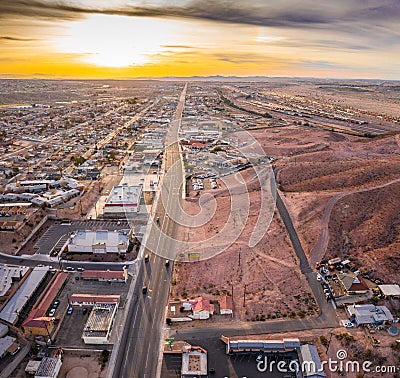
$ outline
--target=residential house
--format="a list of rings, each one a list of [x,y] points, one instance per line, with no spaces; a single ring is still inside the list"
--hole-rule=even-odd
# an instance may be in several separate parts
[[[193,319],[200,319],[202,320],[211,318],[210,317],[214,311],[214,305],[210,303],[210,299],[203,297],[199,297],[195,299],[190,301],[192,304],[192,314],[188,316]]]
[[[229,315],[233,316],[233,302],[232,297],[226,295],[221,297],[219,301],[220,309],[220,314],[223,315]]]
[[[352,273],[341,273],[337,275],[337,279],[338,277],[339,282],[346,294],[351,295],[356,295],[369,293],[370,289],[363,278],[359,275]]]
[[[377,306],[370,304],[366,304],[364,305],[353,305],[347,306],[346,310],[349,315],[351,321],[355,323],[357,326],[364,325],[380,325],[393,322],[393,317],[389,309],[385,306]]]

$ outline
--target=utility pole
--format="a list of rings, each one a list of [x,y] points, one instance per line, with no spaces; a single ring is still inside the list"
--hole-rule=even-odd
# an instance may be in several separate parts
[[[232,319],[234,315],[235,306],[234,297],[234,286],[232,282],[231,284],[231,288],[232,304]]]

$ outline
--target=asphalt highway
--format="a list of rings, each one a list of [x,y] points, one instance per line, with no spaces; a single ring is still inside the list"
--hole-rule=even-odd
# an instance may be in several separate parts
[[[117,378],[153,378],[157,376],[158,367],[165,308],[167,304],[170,282],[173,265],[165,266],[167,252],[173,249],[173,240],[165,235],[174,235],[176,224],[172,219],[180,210],[179,202],[181,194],[180,190],[182,182],[183,172],[178,172],[181,164],[177,164],[180,159],[178,140],[178,133],[184,106],[187,86],[185,85],[180,97],[175,116],[167,136],[167,145],[164,155],[164,171],[166,172],[170,169],[177,170],[171,175],[165,175],[162,181],[158,200],[155,204],[154,218],[160,220],[151,224],[147,239],[149,247],[143,252],[144,256],[148,255],[148,261],[144,258],[139,261],[139,265],[135,289],[128,313],[120,343],[112,377]],[[143,294],[143,286],[148,290]],[[159,200],[164,197],[166,201]]]

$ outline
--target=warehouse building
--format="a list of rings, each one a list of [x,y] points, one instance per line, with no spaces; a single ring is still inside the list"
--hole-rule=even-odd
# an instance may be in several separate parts
[[[19,318],[19,314],[23,311],[25,307],[36,291],[45,278],[49,270],[49,267],[35,267],[27,277],[23,281],[18,289],[12,297],[8,301],[1,311],[0,314],[0,318],[12,324],[16,324]]]
[[[139,206],[142,193],[142,186],[138,185],[137,186],[129,185],[122,185],[118,186],[114,186],[109,195],[106,201],[103,214],[105,218],[125,218],[125,214],[137,213],[139,210]]]
[[[103,253],[117,253],[124,254],[127,250],[130,242],[129,235],[129,230],[110,231],[102,230],[93,231],[85,230],[78,230],[71,236],[67,247],[68,249],[68,253]]]

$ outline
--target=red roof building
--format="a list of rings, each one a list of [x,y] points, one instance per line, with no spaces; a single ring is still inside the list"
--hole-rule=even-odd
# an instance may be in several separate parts
[[[69,300],[71,304],[74,305],[89,305],[93,306],[95,304],[100,303],[104,304],[111,303],[109,304],[115,303],[119,303],[120,299],[120,295],[105,295],[85,294],[72,294]]]
[[[122,271],[108,271],[92,270],[88,270],[83,272],[82,273],[82,279],[87,280],[108,281],[122,282],[126,282],[124,272]]]
[[[30,312],[25,320],[22,325],[23,330],[26,335],[35,335],[48,336],[54,330],[54,325],[53,318],[46,316],[46,313],[55,299],[58,295],[64,284],[68,276],[68,274],[64,272],[59,272],[55,277],[52,282],[49,288],[38,302],[33,308]]]
[[[219,301],[220,307],[220,314],[225,314],[232,315],[233,313],[233,302],[232,297],[225,295],[226,296],[221,296]]]
[[[192,307],[193,313],[192,317],[195,319],[207,319],[213,314],[214,310],[214,305],[210,303],[210,299],[203,297],[198,297],[192,301],[196,303],[193,303]]]

